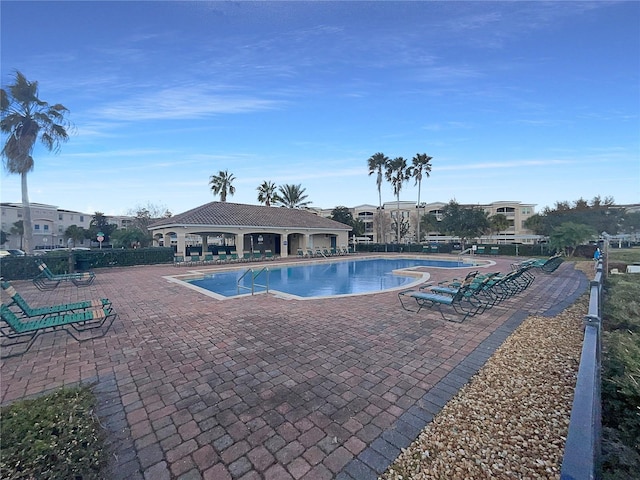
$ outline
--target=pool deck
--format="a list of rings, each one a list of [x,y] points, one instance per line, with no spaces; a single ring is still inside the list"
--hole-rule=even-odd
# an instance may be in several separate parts
[[[375,480],[433,417],[481,367],[508,335],[529,315],[556,315],[587,290],[589,280],[566,261],[551,276],[535,270],[536,280],[525,292],[490,310],[461,324],[444,321],[437,312],[424,309],[418,315],[401,309],[396,292],[312,300],[290,300],[264,294],[220,301],[166,279],[167,275],[186,274],[191,267],[155,266],[100,269],[93,286],[81,288],[65,284],[50,292],[39,292],[30,281],[11,282],[24,298],[36,306],[106,297],[112,300],[119,317],[104,338],[79,343],[62,332],[41,336],[27,354],[0,363],[0,397],[2,404],[80,382],[94,382],[99,404],[97,411],[112,450],[109,478],[117,480],[334,479]],[[428,269],[434,282],[464,276],[468,270]],[[488,271],[509,271],[514,258],[494,257]]]

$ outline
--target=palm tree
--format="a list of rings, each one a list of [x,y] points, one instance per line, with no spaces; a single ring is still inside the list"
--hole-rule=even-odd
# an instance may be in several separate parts
[[[283,206],[290,208],[303,208],[310,204],[310,201],[305,201],[308,196],[304,194],[305,190],[301,185],[286,184],[279,186],[279,193],[276,201]]]
[[[61,104],[50,105],[38,98],[38,81],[29,82],[21,72],[16,71],[14,83],[8,85],[8,90],[0,89],[0,102],[2,117],[0,124],[0,131],[9,135],[1,151],[6,170],[10,173],[21,175],[22,204],[23,211],[24,231],[23,249],[29,254],[32,249],[32,225],[27,183],[27,175],[34,167],[34,160],[32,156],[35,143],[39,139],[48,151],[59,152],[61,142],[65,142],[69,139],[68,130],[72,125],[65,117],[69,110]]]
[[[510,227],[510,223],[506,215],[502,214],[503,213],[499,213],[489,217],[489,223],[491,232],[498,234],[502,231],[506,230]]]
[[[424,174],[428,179],[432,168],[430,162],[433,158],[425,154],[418,153],[413,157],[410,169],[410,176],[414,177],[417,185],[418,185],[418,198],[417,203],[418,211],[417,234],[417,238],[418,244],[421,240],[420,235],[420,205],[421,183]]]
[[[220,195],[220,202],[226,202],[227,195],[233,196],[235,192],[235,187],[231,184],[235,179],[234,175],[225,170],[226,171],[219,171],[218,175],[212,175],[210,178],[211,191],[212,191],[214,195]]]
[[[400,217],[399,198],[403,183],[407,181],[410,177],[410,171],[407,167],[407,161],[402,157],[397,157],[387,163],[385,173],[386,178],[392,185],[394,194],[396,195],[397,203],[397,217],[396,221],[397,229],[397,242],[400,243],[400,223],[401,225]]]
[[[265,181],[257,188],[258,192],[258,201],[266,206],[271,206],[271,202],[275,202],[279,199],[276,191],[277,187],[274,182]]]
[[[376,180],[379,196],[379,204],[378,215],[381,216],[382,214],[381,188],[383,177],[383,172],[387,165],[390,159],[382,153],[378,152],[370,157],[368,160],[369,176],[376,172],[377,176]],[[377,239],[379,243],[382,236],[381,227],[381,221],[378,221]]]

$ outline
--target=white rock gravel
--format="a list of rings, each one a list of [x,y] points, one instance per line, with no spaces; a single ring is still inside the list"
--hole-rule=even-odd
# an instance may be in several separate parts
[[[401,453],[394,463],[380,478],[384,480],[469,479],[558,479],[559,475],[570,416],[583,339],[582,320],[588,309],[588,298],[585,294],[572,306],[556,317],[528,317],[493,355],[479,372],[441,411],[410,446]]]

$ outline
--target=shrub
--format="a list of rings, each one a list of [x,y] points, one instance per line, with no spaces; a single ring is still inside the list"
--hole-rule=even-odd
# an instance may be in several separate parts
[[[103,433],[93,413],[95,398],[88,386],[73,388],[63,388],[52,394],[34,399],[19,401],[1,410],[2,421],[0,427],[2,442],[2,454],[0,458],[0,477],[4,479],[77,479],[88,480],[101,478],[100,472],[106,463]]]
[[[602,407],[603,433],[603,476],[608,479],[631,478],[627,473],[636,472],[640,467],[640,302],[640,275],[616,275],[608,277],[605,304],[603,315],[604,319],[602,374]]]

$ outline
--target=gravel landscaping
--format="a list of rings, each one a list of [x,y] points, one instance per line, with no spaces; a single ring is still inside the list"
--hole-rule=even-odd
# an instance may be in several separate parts
[[[584,294],[576,303],[556,317],[529,317],[520,326],[501,346],[478,373],[441,411],[380,478],[384,480],[459,479],[555,479],[559,477],[581,351],[583,331],[582,320],[588,309],[588,295]],[[575,267],[583,270],[590,279],[593,274],[590,264],[579,265]]]

